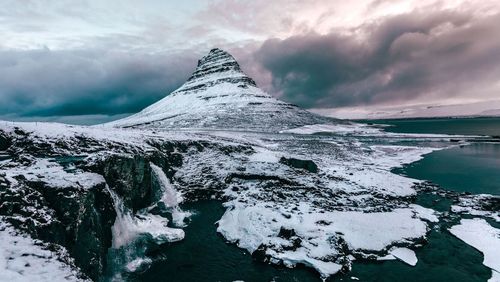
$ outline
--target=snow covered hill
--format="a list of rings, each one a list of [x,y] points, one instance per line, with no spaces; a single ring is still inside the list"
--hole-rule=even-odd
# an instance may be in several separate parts
[[[200,60],[196,69],[189,79],[179,88],[161,100],[138,113],[126,118],[106,124],[116,127],[153,128],[210,128],[264,131],[276,131],[306,125],[336,121],[333,119],[320,116],[301,109],[294,105],[277,100],[257,87],[255,82],[243,72],[234,57],[220,49],[213,49]]]

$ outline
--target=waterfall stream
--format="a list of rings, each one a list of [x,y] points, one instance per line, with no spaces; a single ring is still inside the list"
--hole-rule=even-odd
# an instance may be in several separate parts
[[[135,213],[129,208],[125,204],[122,198],[107,186],[107,190],[111,195],[117,216],[112,227],[112,247],[109,252],[108,259],[112,281],[122,280],[122,272],[129,273],[146,270],[152,262],[152,259],[146,256],[146,252],[151,245],[160,245],[169,242],[174,242],[182,240],[185,236],[184,231],[180,228],[168,227],[169,221],[165,216],[151,213],[152,208],[158,207],[164,215],[166,213],[171,215],[173,224],[177,227],[185,227],[184,219],[191,213],[182,211],[178,204],[183,200],[181,196],[175,189],[161,168],[151,163],[150,164],[152,171],[152,181],[158,185],[160,191],[155,191],[159,196],[159,200],[150,207],[139,211]]]

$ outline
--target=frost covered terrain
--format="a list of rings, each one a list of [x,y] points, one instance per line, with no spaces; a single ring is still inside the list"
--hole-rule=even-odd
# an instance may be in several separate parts
[[[6,225],[0,232],[1,237],[23,236],[23,241],[36,239],[55,246],[73,260],[44,260],[58,280],[94,279],[125,280],[133,273],[144,271],[158,258],[149,254],[156,246],[183,241],[185,234],[184,227],[189,224],[190,212],[182,209],[182,203],[206,199],[219,199],[227,209],[214,228],[230,243],[249,251],[256,259],[273,264],[291,267],[301,264],[315,269],[322,278],[348,273],[354,261],[400,260],[413,267],[419,262],[414,250],[422,246],[430,229],[443,221],[472,215],[497,219],[498,199],[485,194],[481,202],[472,196],[454,195],[456,203],[446,215],[414,203],[421,190],[421,182],[393,173],[392,169],[418,160],[425,154],[449,146],[452,137],[443,135],[389,134],[377,127],[323,118],[273,98],[256,87],[255,83],[242,72],[232,56],[216,48],[199,61],[197,70],[183,86],[159,102],[128,118],[107,124],[89,127],[47,123],[22,123],[0,122],[0,213]],[[12,255],[14,251],[1,252],[2,268],[17,271],[23,278],[30,279],[10,266],[25,263],[35,266],[42,265],[34,258]],[[464,235],[462,226],[472,225],[464,220],[460,226],[451,228],[450,232],[487,254],[498,253],[495,244],[475,246],[471,236]],[[498,272],[496,268],[489,258],[487,266]],[[498,236],[490,236],[493,242],[498,242]],[[491,201],[491,206],[477,204]],[[484,225],[474,227],[489,231]]]

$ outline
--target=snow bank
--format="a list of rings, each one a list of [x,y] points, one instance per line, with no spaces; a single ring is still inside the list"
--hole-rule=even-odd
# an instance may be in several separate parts
[[[47,184],[47,186],[59,188],[80,187],[86,189],[92,188],[99,184],[105,183],[105,179],[101,175],[94,173],[84,172],[80,170],[70,173],[66,172],[62,166],[55,162],[49,159],[38,159],[31,165],[27,166],[5,167],[6,176],[10,182],[15,183],[17,182],[13,176],[22,175],[29,181],[43,182]]]
[[[478,135],[460,135],[438,134],[407,133],[402,133],[386,132],[382,129],[388,125],[368,125],[368,124],[349,122],[351,123],[335,124],[319,124],[307,125],[296,128],[279,131],[280,133],[299,134],[306,134],[328,133],[343,136],[354,136],[365,137],[370,136],[379,137],[402,138],[414,138],[418,139],[422,138],[435,139],[441,139],[448,140],[450,137],[455,138],[460,138],[483,137]]]
[[[382,129],[377,127],[366,125],[368,124],[352,123],[347,123],[343,124],[320,124],[308,125],[292,129],[280,131],[280,133],[304,134],[327,133],[332,133],[341,135],[354,134],[378,134],[382,132]]]
[[[0,281],[8,281],[12,282],[19,281],[44,281],[48,282],[71,281],[88,281],[77,277],[80,275],[74,269],[60,260],[61,255],[52,251],[43,248],[43,243],[28,236],[20,233],[0,219]]]
[[[371,253],[385,250],[396,242],[406,242],[425,236],[427,229],[426,224],[414,215],[414,211],[409,208],[396,209],[390,212],[383,212],[365,213],[361,211],[331,212],[323,211],[312,208],[308,203],[300,203],[296,208],[297,212],[287,215],[279,207],[271,208],[265,203],[258,203],[253,206],[245,206],[241,204],[236,204],[228,209],[218,223],[218,230],[225,238],[252,253],[263,245],[269,247],[265,253],[289,266],[301,263],[312,266],[324,276],[328,276],[341,269],[327,257],[344,256],[339,253],[338,243],[344,241],[349,250],[354,251]],[[278,235],[283,228],[293,231],[298,238],[302,238],[300,246],[293,250],[281,251],[284,247],[290,247],[290,241],[284,239]]]

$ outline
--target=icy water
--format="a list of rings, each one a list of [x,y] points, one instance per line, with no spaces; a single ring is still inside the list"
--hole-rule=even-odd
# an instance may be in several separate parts
[[[446,189],[461,192],[470,192],[476,194],[483,193],[500,195],[500,144],[482,143],[474,143],[472,144],[434,152],[427,155],[421,160],[411,164],[402,169],[394,170],[412,178],[428,180]]]
[[[468,192],[476,194],[483,193],[500,195],[500,143],[472,143],[472,144],[434,152],[427,155],[421,160],[408,165],[401,169],[396,169],[395,172],[414,178],[428,180],[445,189],[461,192]],[[500,136],[500,118],[465,118],[461,119],[418,119],[396,120],[385,120],[373,121],[375,123],[392,125],[385,131],[403,133],[437,133],[454,134],[477,135]]]
[[[312,270],[304,267],[295,269],[279,268],[254,260],[250,254],[234,245],[226,243],[224,239],[216,232],[216,223],[222,216],[225,210],[221,202],[212,200],[187,204],[182,206],[183,210],[189,210],[195,213],[191,218],[189,225],[185,228],[186,236],[184,240],[164,247],[155,252],[153,256],[164,256],[164,260],[154,263],[148,271],[137,277],[139,281],[227,281],[243,280],[248,281],[291,281],[319,281],[319,275]]]
[[[134,277],[136,281],[233,281],[238,280],[251,281],[322,281],[313,269],[302,267],[291,269],[266,264],[254,259],[251,255],[235,246],[227,243],[216,231],[216,221],[222,217],[224,209],[219,201],[203,201],[184,205],[183,209],[195,212],[186,231],[185,240],[158,249],[151,256],[163,259],[157,261],[145,272]],[[326,281],[350,281],[356,279],[363,281],[487,281],[492,272],[482,264],[483,257],[481,253],[450,234],[447,230],[450,224],[432,229],[429,235],[427,244],[415,250],[419,260],[415,268],[398,261],[372,262],[355,262],[351,273],[333,277]],[[500,172],[500,144],[475,143],[471,145],[434,152],[425,156],[422,160],[395,171],[413,178],[432,181],[445,189],[475,193],[488,193],[499,194]],[[389,129],[394,132],[436,133],[490,135],[500,135],[500,119],[487,119],[481,120],[473,120],[474,127],[469,119],[462,123],[465,128],[452,127],[439,131],[437,124],[454,124],[458,121],[449,120],[426,122],[419,120],[407,120]],[[422,194],[417,199],[418,204],[438,210],[447,211],[452,201],[436,196]]]
[[[155,251],[152,255],[164,259],[153,264],[149,270],[133,279],[137,281],[233,281],[239,280],[247,281],[320,281],[318,273],[308,268],[302,267],[291,269],[271,265],[255,260],[246,252],[231,244],[227,244],[221,236],[216,233],[215,222],[224,214],[224,209],[219,201],[203,201],[186,205],[182,208],[196,212],[190,224],[186,229],[186,238],[180,242],[165,246]],[[354,263],[352,272],[346,275],[334,277],[326,281],[351,281],[353,276],[363,281],[432,281],[485,281],[489,278],[490,270],[482,265],[482,257],[476,250],[457,239],[445,231],[432,231],[429,237],[429,244],[416,251],[419,261],[416,267],[409,266],[399,261],[389,261],[377,263]]]
[[[388,120],[377,120],[363,121],[367,123],[381,124],[392,125],[384,130],[389,132],[406,133],[422,133],[445,134],[470,135],[477,135],[500,136],[500,117],[493,117],[489,118],[443,118],[421,119],[410,119]]]

